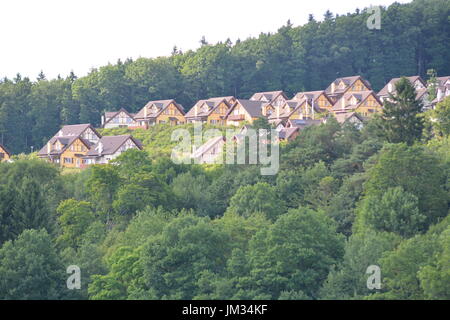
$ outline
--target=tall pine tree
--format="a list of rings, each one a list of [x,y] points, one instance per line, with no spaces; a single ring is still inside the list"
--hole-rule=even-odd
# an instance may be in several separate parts
[[[422,112],[422,102],[416,99],[416,91],[412,83],[404,77],[396,83],[395,88],[396,89],[394,94],[390,94],[390,98],[385,102],[384,107],[381,124],[386,138],[390,143],[399,143],[403,142],[411,145],[422,137],[422,131],[424,126],[423,121],[419,114]]]

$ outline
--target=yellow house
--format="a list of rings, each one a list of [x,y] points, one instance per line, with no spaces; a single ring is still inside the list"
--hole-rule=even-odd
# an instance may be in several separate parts
[[[60,154],[60,158],[59,162],[63,167],[72,168],[81,168],[84,163],[82,158],[86,155],[90,148],[89,143],[81,138],[77,138],[72,141],[71,144],[64,148],[64,151]]]
[[[182,106],[173,99],[169,100],[161,100],[151,101],[146,104],[134,117],[137,122],[139,126],[146,126],[150,125],[167,123],[172,125],[183,124],[186,122],[185,117],[184,118],[185,113]]]
[[[280,90],[281,91],[276,91],[262,92],[254,93],[250,99],[251,100],[256,101],[260,101],[270,103],[273,107],[277,107],[283,105],[288,99],[284,92]]]
[[[372,90],[370,83],[366,80],[359,76],[352,76],[348,77],[338,78],[332,82],[329,86],[325,91],[328,96],[334,103],[341,98],[343,94],[355,92],[370,91]]]
[[[90,124],[81,124],[77,125],[68,125],[61,128],[54,137],[52,137],[42,149],[37,153],[39,158],[46,159],[50,162],[58,164],[63,167],[72,168],[81,168],[84,163],[83,158],[87,153],[92,145],[96,143],[100,140],[101,136]]]
[[[186,113],[185,118],[188,123],[194,123],[199,122],[203,123],[225,125],[225,116],[230,108],[229,104],[225,98],[212,98],[207,100],[200,100]]]
[[[363,91],[361,92],[349,92],[344,94],[334,105],[332,109],[333,113],[351,112],[355,112],[364,117],[370,117],[377,113],[382,112],[382,103],[374,92],[375,91]]]
[[[1,143],[0,145],[0,162],[6,161],[10,160],[11,154]]]
[[[303,100],[289,100],[285,102],[282,106],[276,108],[276,110],[273,114],[269,116],[269,121],[274,122],[277,120],[296,120],[311,119],[315,119],[317,113],[321,111],[318,107],[313,107],[310,100],[306,98],[301,99]]]
[[[328,96],[325,91],[326,90],[321,90],[319,91],[299,92],[294,96],[292,100],[295,100],[300,101],[306,98],[309,102],[311,104],[315,106],[313,107],[320,109],[321,112],[326,111],[331,111],[331,109],[333,105],[333,101]]]
[[[241,99],[237,99],[233,106],[230,108],[225,116],[226,124],[236,126],[241,126],[243,122],[251,123],[255,120],[261,117],[264,117],[268,110],[275,110],[269,103],[263,101],[247,100]]]

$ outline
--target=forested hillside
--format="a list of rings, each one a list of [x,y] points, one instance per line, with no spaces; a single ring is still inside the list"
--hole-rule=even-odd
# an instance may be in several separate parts
[[[66,174],[55,165],[29,156],[9,164],[0,162],[0,299],[416,299],[450,299],[450,135],[450,97],[424,116],[411,115],[423,129],[418,135],[412,131],[395,144],[389,142],[399,132],[408,132],[383,117],[372,119],[360,130],[350,124],[342,126],[332,119],[321,125],[308,127],[293,141],[281,147],[280,170],[276,176],[261,176],[259,165],[175,165],[167,154],[172,144],[156,132],[163,131],[167,137],[175,127],[153,127],[138,134],[152,146],[147,151],[127,150],[113,164],[92,166],[84,170]],[[371,265],[381,267],[381,290],[368,290],[366,269]],[[81,290],[68,290],[66,267],[77,265],[81,271]]]
[[[144,143],[144,150],[129,149],[108,164],[91,165],[84,169],[65,169],[37,158],[36,153],[16,155],[11,162],[0,162],[0,299],[271,299],[278,300],[363,299],[450,299],[450,97],[443,99],[434,109],[423,112],[423,105],[412,83],[404,77],[395,84],[395,94],[384,102],[383,112],[363,121],[361,126],[348,122],[341,124],[332,116],[324,123],[302,128],[295,140],[280,143],[280,170],[274,175],[261,175],[261,165],[215,165],[175,164],[170,157],[175,142],[170,140],[173,130],[182,128],[193,132],[193,124],[174,126],[162,124],[132,131],[126,128],[102,129],[104,135],[131,133]],[[301,27],[284,26],[277,33],[239,42],[211,45],[204,43],[200,49],[183,53],[174,50],[171,57],[123,62],[93,70],[87,77],[46,80],[42,74],[36,82],[20,77],[0,83],[0,130],[6,146],[16,153],[38,148],[64,124],[84,122],[99,123],[101,112],[125,107],[136,112],[147,100],[174,97],[189,108],[198,98],[231,94],[246,98],[255,91],[282,89],[291,95],[297,91],[324,88],[338,76],[359,74],[370,80],[377,90],[394,76],[420,74],[433,67],[441,75],[450,75],[450,0],[417,0],[405,5],[394,4],[383,11],[382,30],[367,30],[365,21],[368,15],[359,12],[337,18],[328,13],[323,23],[313,20]],[[371,288],[367,285],[369,265],[381,269],[381,288]],[[80,289],[68,288],[68,266],[76,266],[81,272]],[[259,118],[249,125],[256,129],[269,127],[267,119]]]
[[[86,76],[78,78],[73,74],[56,79],[46,79],[42,72],[35,80],[18,76],[13,79],[3,79],[0,83],[0,141],[14,153],[29,152],[32,145],[36,151],[64,124],[89,123],[99,126],[101,113],[106,110],[111,111],[124,107],[133,112],[141,109],[148,100],[175,98],[188,110],[197,100],[209,97],[231,95],[246,99],[255,92],[274,90],[283,90],[291,96],[298,91],[323,89],[333,80],[341,76],[360,75],[369,80],[375,90],[379,90],[388,80],[394,77],[419,74],[425,76],[427,69],[436,69],[439,75],[450,75],[450,52],[447,47],[450,40],[450,2],[446,0],[416,0],[407,4],[394,4],[382,10],[381,30],[370,30],[366,27],[367,13],[360,11],[338,17],[329,12],[320,21],[311,16],[308,23],[302,26],[293,26],[289,22],[274,34],[262,34],[258,37],[232,43],[228,41],[216,44],[208,44],[205,40],[197,51],[180,52],[175,47],[171,56],[151,59],[141,58],[135,61],[129,60],[95,69]]]

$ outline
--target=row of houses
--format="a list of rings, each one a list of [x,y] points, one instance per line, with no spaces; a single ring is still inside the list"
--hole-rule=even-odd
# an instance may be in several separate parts
[[[142,150],[142,146],[141,142],[130,135],[102,136],[94,127],[89,124],[64,125],[47,143],[38,153],[38,157],[67,168],[83,168],[89,165],[96,164],[105,164],[114,159],[127,150],[132,149],[137,149]]]
[[[395,85],[401,78],[395,78],[389,81],[382,90],[377,93],[373,91],[369,82],[360,76],[337,78],[324,90],[297,93],[290,100],[283,91],[260,92],[255,94],[249,99],[239,99],[233,96],[217,97],[199,100],[186,114],[182,105],[178,104],[174,99],[150,101],[136,115],[123,109],[113,112],[105,112],[101,121],[103,128],[127,127],[131,129],[144,128],[157,124],[166,124],[175,125],[187,123],[206,123],[210,124],[240,126],[245,130],[245,123],[251,124],[256,119],[264,117],[277,128],[279,141],[294,139],[304,127],[318,125],[327,121],[333,115],[339,123],[351,122],[361,127],[365,119],[382,111],[383,103],[388,100],[391,94],[395,95]],[[104,164],[114,159],[124,151],[131,148],[142,149],[142,144],[130,135],[110,136],[101,136],[91,124],[66,125],[38,152],[38,156],[65,167],[81,168],[93,164]],[[435,99],[430,101],[426,82],[419,76],[406,77],[416,87],[417,99],[421,99],[426,108],[432,108],[450,94],[450,76],[437,78]],[[193,157],[205,157],[204,153],[212,152],[221,139],[211,140],[194,152]],[[0,161],[8,161],[12,155],[4,146],[0,145]]]
[[[233,96],[217,97],[199,100],[186,114],[182,105],[178,104],[174,99],[150,101],[136,114],[129,113],[125,108],[115,112],[106,112],[102,118],[102,124],[103,128],[126,127],[131,129],[138,128],[147,128],[153,124],[165,123],[173,125],[198,122],[211,124],[241,126],[244,122],[251,123],[257,118],[264,117],[273,122],[292,120],[318,119],[326,115],[334,115],[339,121],[348,119],[355,113],[364,118],[369,118],[375,114],[381,112],[385,101],[389,99],[390,94],[395,94],[395,85],[401,78],[395,78],[389,81],[382,90],[377,93],[373,91],[369,82],[360,76],[337,78],[324,90],[300,92],[290,99],[283,91],[260,92],[256,93],[249,99],[239,99]],[[445,97],[450,95],[450,76],[437,78],[436,99],[430,101],[426,82],[419,76],[406,77],[416,87],[417,99],[421,100],[426,108],[432,108]]]

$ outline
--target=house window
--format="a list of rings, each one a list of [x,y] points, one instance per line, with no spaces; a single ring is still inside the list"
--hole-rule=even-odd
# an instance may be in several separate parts
[[[73,158],[66,158],[66,156],[64,159],[64,163],[71,164],[73,163]]]
[[[5,158],[5,154],[1,152],[0,153],[0,160]]]

